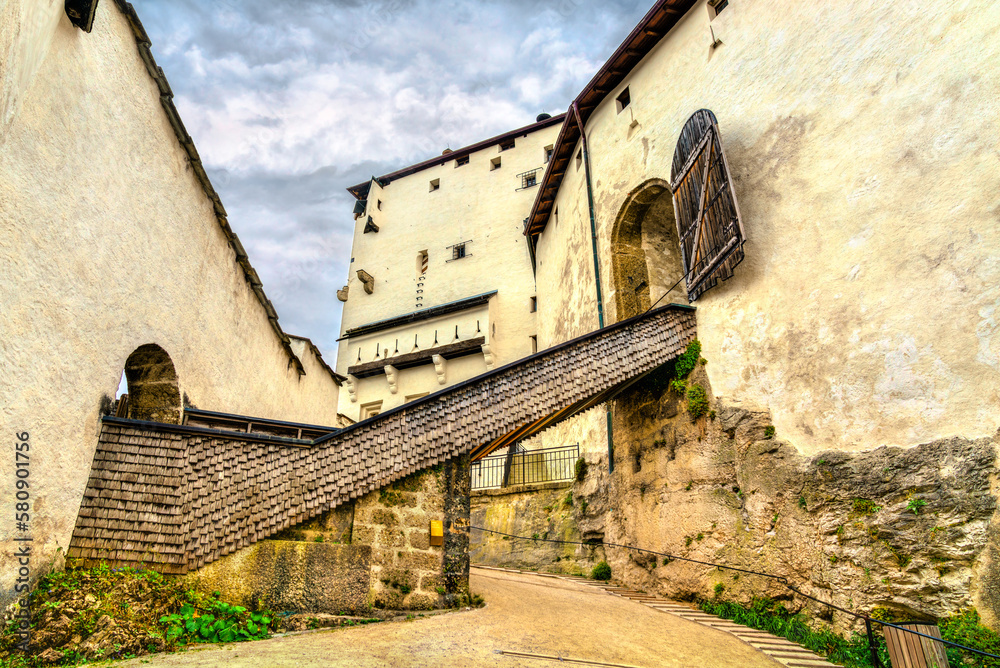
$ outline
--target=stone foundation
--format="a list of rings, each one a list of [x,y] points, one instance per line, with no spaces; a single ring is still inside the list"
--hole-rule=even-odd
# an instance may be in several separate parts
[[[590,509],[581,498],[573,499],[573,482],[475,491],[471,498],[471,519],[473,525],[515,535],[579,542],[593,539],[594,545],[567,545],[530,540],[517,540],[476,530],[472,530],[471,561],[478,564],[581,575],[589,574],[595,564],[604,559],[604,550],[600,543],[603,533],[596,536],[584,536],[579,529],[582,521],[585,525]]]
[[[710,414],[693,421],[682,396],[667,388],[667,370],[620,396],[614,406],[615,473],[608,476],[604,466],[589,467],[596,477],[585,497],[604,522],[605,542],[633,545],[682,556],[777,574],[814,596],[846,608],[869,612],[881,607],[891,614],[920,619],[946,615],[975,604],[987,624],[997,627],[998,609],[994,518],[997,503],[992,488],[998,439],[946,439],[907,449],[884,447],[857,454],[832,451],[805,458],[773,431],[767,414],[712,400]],[[713,596],[721,583],[724,597],[747,601],[753,596],[791,597],[788,589],[764,578],[737,574],[611,548],[607,555],[616,579],[634,587],[680,599]],[[831,617],[827,608],[813,605],[808,612],[846,630],[851,620]],[[708,380],[700,366],[688,380],[708,388]],[[792,600],[792,607],[806,606],[806,601]]]
[[[277,611],[340,613],[358,613],[368,609],[369,582],[371,566],[371,547],[361,545],[341,545],[326,543],[265,540],[220,559],[185,577],[193,585],[205,591],[219,591],[226,602],[254,609],[261,607]]]

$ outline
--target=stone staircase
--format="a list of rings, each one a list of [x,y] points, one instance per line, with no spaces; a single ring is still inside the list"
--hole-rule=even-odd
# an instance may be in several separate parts
[[[690,604],[673,601],[624,587],[578,576],[556,574],[474,565],[475,568],[566,580],[584,585],[640,603],[660,612],[673,615],[692,622],[727,632],[783,665],[792,668],[836,668],[836,664],[831,663],[808,649],[781,637],[775,636],[765,631],[751,628],[704,612]]]

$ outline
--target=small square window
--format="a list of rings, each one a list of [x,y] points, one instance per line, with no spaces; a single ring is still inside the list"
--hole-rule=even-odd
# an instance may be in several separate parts
[[[544,147],[544,163],[548,164],[547,163],[551,160],[554,148],[553,144],[548,146]]]
[[[500,143],[499,148],[500,151],[504,151],[515,148],[515,139],[510,139],[504,141]]]
[[[361,406],[360,417],[362,420],[373,417],[381,413],[382,401],[375,402],[369,403]]]
[[[728,5],[728,0],[709,0],[708,5],[708,9],[711,21],[718,16]]]
[[[629,88],[630,87],[626,86],[616,99],[616,104],[618,113],[621,113],[624,109],[628,107],[630,103],[630,95]]]
[[[455,260],[460,259],[466,257],[466,247],[464,243],[460,244],[457,244],[452,247],[452,251],[453,255],[452,259]]]
[[[455,161],[455,167],[457,167],[469,164],[470,159],[468,155],[457,158]]]
[[[491,171],[501,168],[501,160],[500,156],[495,158],[491,159],[490,163],[491,165]]]
[[[433,192],[439,190],[440,186],[440,179],[433,179],[430,182],[429,192]]]

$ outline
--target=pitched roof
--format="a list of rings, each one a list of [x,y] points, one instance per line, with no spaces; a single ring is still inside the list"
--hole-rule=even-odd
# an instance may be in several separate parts
[[[591,115],[608,94],[612,92],[688,11],[695,4],[695,0],[658,0],[575,99],[581,122],[585,125]],[[572,159],[575,146],[580,137],[580,129],[573,114],[568,112],[553,149],[553,155],[548,164],[532,209],[525,226],[525,235],[534,236],[543,231],[548,220],[557,191]]]
[[[528,134],[562,122],[566,115],[562,113],[520,128],[513,130],[456,150],[448,152],[436,157],[404,168],[383,176],[375,177],[381,185],[386,186],[392,181],[431,167],[445,163],[500,143],[508,139]],[[350,187],[346,189],[359,200],[367,198],[371,180]]]

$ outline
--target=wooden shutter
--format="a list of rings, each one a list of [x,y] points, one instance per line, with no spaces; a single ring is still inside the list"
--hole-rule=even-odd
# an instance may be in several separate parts
[[[716,285],[719,279],[725,280],[732,277],[734,268],[744,259],[743,246],[746,240],[728,165],[723,151],[716,118],[710,110],[702,109],[692,115],[683,128],[674,153],[671,180],[675,216],[685,270],[688,299],[693,302],[704,292]]]

